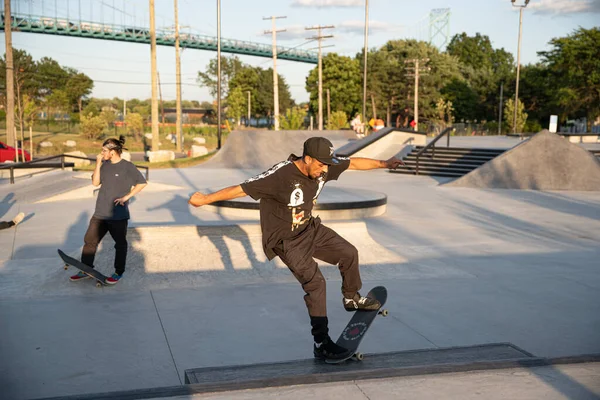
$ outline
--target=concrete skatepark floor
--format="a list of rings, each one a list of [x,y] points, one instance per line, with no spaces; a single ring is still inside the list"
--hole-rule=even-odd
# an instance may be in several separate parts
[[[0,182],[0,218],[8,219],[22,210],[27,219],[15,229],[0,231],[0,321],[4,321],[0,336],[0,383],[7,398],[24,399],[182,385],[185,369],[285,361],[310,358],[312,345],[302,290],[282,264],[267,261],[261,251],[257,216],[241,220],[200,209],[190,209],[186,202],[190,192],[237,184],[256,171],[196,167],[187,169],[151,171],[158,190],[140,194],[131,207],[131,234],[127,276],[115,287],[97,289],[91,281],[71,283],[56,254],[57,247],[77,256],[94,206],[93,196],[40,203],[44,195],[35,191],[39,179],[64,178],[68,172],[20,180],[14,185]],[[509,342],[539,357],[557,357],[599,353],[600,255],[600,192],[552,192],[441,187],[448,180],[390,174],[385,171],[348,172],[332,185],[350,192],[354,188],[378,190],[389,196],[386,215],[351,221],[325,221],[359,248],[364,289],[383,283],[388,288],[390,316],[374,324],[360,347],[365,354]],[[336,336],[350,317],[341,307],[339,274],[334,266],[322,265],[328,284],[328,306],[332,336]],[[590,380],[598,377],[598,368],[590,367],[572,379],[588,388],[587,396],[600,393]],[[113,254],[111,241],[107,237],[98,255],[98,269],[110,273]],[[432,394],[439,383],[451,378],[447,376],[428,380]],[[556,387],[544,388],[551,394],[567,395]],[[324,385],[321,393],[330,393],[332,386]],[[508,377],[500,372],[492,380]],[[408,385],[406,378],[394,384]]]

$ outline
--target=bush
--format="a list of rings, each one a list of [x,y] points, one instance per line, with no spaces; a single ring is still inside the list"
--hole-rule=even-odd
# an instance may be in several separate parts
[[[340,130],[345,128],[349,128],[348,117],[344,111],[336,111],[331,114],[330,119],[327,123],[327,130]]]
[[[524,128],[524,132],[530,132],[535,133],[539,132],[543,129],[541,124],[536,120],[528,120],[525,124]]]
[[[303,128],[304,124],[304,120],[306,116],[306,111],[299,107],[293,107],[286,110],[285,116],[280,116],[280,128],[284,130],[299,130]]]

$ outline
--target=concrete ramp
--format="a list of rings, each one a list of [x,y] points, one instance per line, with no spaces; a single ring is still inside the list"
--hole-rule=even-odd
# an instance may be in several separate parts
[[[543,130],[531,138],[462,177],[445,185],[447,186],[504,189],[542,190],[600,191],[600,161],[588,151],[547,130]]]
[[[336,154],[342,156],[347,156],[362,157],[380,159],[388,159],[394,156],[402,157],[409,153],[414,146],[423,146],[426,144],[427,136],[425,132],[417,132],[410,130],[390,128],[384,128],[359,140],[351,142],[341,147],[336,149]]]
[[[256,130],[244,130],[242,131],[233,131],[220,151],[209,161],[203,164],[203,167],[214,168],[234,168],[253,169],[268,168],[285,159],[292,153],[301,156],[304,140],[314,136],[322,136],[328,138],[336,148],[342,146],[355,137],[354,131],[278,131]]]

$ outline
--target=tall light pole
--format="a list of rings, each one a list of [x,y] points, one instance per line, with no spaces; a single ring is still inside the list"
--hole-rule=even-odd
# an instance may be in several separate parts
[[[159,138],[158,117],[157,84],[157,71],[156,48],[155,16],[154,0],[149,0],[150,16],[150,25],[151,47],[151,81],[152,87],[151,92],[152,94],[151,103],[152,139],[152,151],[158,151]]]
[[[181,153],[182,149],[182,140],[183,136],[182,127],[181,90],[181,76],[180,53],[180,39],[179,35],[178,12],[178,1],[174,0],[175,24],[175,43],[176,65],[176,150]]]
[[[518,39],[517,62],[516,89],[515,94],[514,114],[513,121],[513,133],[517,134],[517,121],[518,99],[519,87],[520,65],[520,50],[521,46],[522,24],[522,20],[523,10],[528,4],[530,0],[525,0],[524,5],[515,5],[515,0],[511,0],[513,7],[519,7],[520,16],[519,19],[519,32]],[[522,132],[521,134],[521,140],[522,138]]]
[[[221,139],[222,135],[221,128],[221,15],[220,17],[221,9],[221,5],[220,0],[217,0],[217,122],[218,126],[217,137],[218,141],[217,145],[217,149],[220,150],[221,148]]]
[[[17,141],[15,136],[15,119],[14,110],[15,104],[14,81],[14,70],[12,42],[11,0],[4,0],[4,16],[6,55],[6,98],[7,102],[6,113],[6,141],[9,146],[15,146]]]
[[[367,127],[366,111],[367,83],[367,64],[368,42],[368,7],[369,1],[365,0],[365,19],[364,42],[364,53],[363,60],[364,58],[363,73],[363,101],[362,105],[363,121],[365,127]]]

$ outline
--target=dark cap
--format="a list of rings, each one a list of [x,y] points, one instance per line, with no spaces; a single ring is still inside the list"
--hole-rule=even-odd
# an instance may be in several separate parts
[[[326,165],[338,164],[339,160],[334,157],[334,149],[332,143],[328,139],[321,137],[313,137],[308,139],[304,142],[304,146],[303,155],[307,155],[311,157],[316,159]]]

